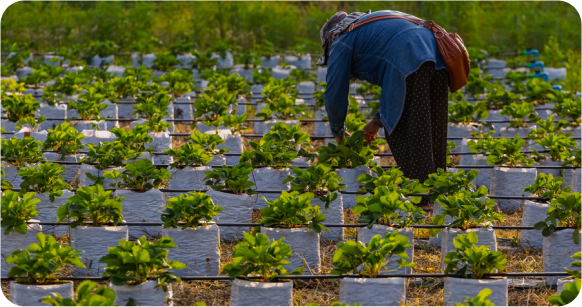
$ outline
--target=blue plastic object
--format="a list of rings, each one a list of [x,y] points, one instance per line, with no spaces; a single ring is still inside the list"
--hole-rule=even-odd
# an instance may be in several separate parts
[[[539,51],[536,49],[527,49],[527,50],[522,52],[523,55],[534,55],[535,59],[535,61],[536,63],[539,59]]]
[[[559,85],[554,85],[553,87],[552,85],[552,89],[557,91],[562,92],[562,87]]]
[[[535,73],[540,73],[544,71],[544,66],[545,68],[544,62],[540,61],[536,61],[536,62],[526,64],[526,67],[530,68],[534,68],[535,69]]]
[[[541,78],[545,81],[547,82],[549,78],[548,79],[548,74],[544,72],[540,72],[538,73],[532,74],[531,73],[530,78]]]

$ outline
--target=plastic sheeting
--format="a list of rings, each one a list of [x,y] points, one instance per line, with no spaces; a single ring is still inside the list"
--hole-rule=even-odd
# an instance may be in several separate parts
[[[202,190],[207,189],[207,187],[204,180],[205,176],[204,172],[212,170],[212,167],[208,166],[192,167],[189,166],[182,169],[170,168],[169,170],[171,174],[172,179],[168,182],[168,189],[185,190]],[[174,197],[187,192],[167,192],[168,197]]]
[[[380,235],[383,239],[387,233],[391,233],[398,230],[399,234],[404,236],[409,239],[409,244],[414,245],[414,231],[412,228],[398,229],[391,227],[376,224],[370,229],[366,227],[358,228],[357,236],[357,240],[361,242],[368,243],[376,235]],[[398,265],[397,260],[402,258],[394,255],[386,267],[389,270],[397,269]],[[401,268],[386,274],[411,274],[411,268]],[[414,254],[413,247],[406,248],[406,252],[410,258],[404,260],[412,262]]]
[[[519,195],[530,196],[531,194],[524,191],[524,187],[529,186],[534,183],[537,176],[537,168],[512,168],[495,166],[492,170],[491,179],[490,195],[501,196],[515,196]],[[520,208],[522,200],[501,199],[497,199],[500,209],[512,212],[517,210]]]
[[[84,146],[88,144],[92,144],[96,145],[100,143],[101,142],[111,142],[116,139],[116,135],[109,131],[103,131],[90,129],[88,130],[82,130],[81,133],[86,136],[82,140],[81,138],[81,142]]]
[[[538,222],[543,221],[546,219],[549,206],[548,204],[541,203],[525,200],[523,210],[522,226],[534,226]],[[524,249],[541,248],[543,245],[543,238],[541,230],[525,230],[521,230],[520,240],[520,244]]]
[[[346,277],[341,280],[340,285],[340,295],[339,300],[343,303],[350,305],[358,303],[362,306],[396,306],[403,305],[405,301],[406,289],[406,278],[354,278]]]
[[[157,281],[148,281],[138,285],[131,285],[117,286],[110,283],[107,285],[116,292],[115,304],[123,306],[127,305],[128,300],[132,298],[134,302],[135,306],[163,306],[168,305],[172,306],[171,302],[172,296],[172,290],[171,285],[168,285],[168,292],[164,292],[162,288],[156,288]]]
[[[215,223],[210,225],[184,229],[180,228],[164,228],[161,234],[165,237],[171,237],[178,247],[168,250],[168,257],[170,260],[183,262],[187,267],[182,270],[173,270],[177,276],[215,276],[220,275],[220,243],[219,239],[220,235],[219,228]]]
[[[314,206],[319,206],[322,213],[326,218],[325,223],[332,224],[344,224],[343,199],[343,195],[339,193],[333,192],[339,195],[334,201],[329,204],[329,209],[325,210],[325,203],[321,201],[317,196],[310,202]],[[329,232],[321,231],[321,237],[323,240],[342,241],[344,238],[344,227],[328,227]]]
[[[35,223],[31,223],[27,225],[29,228],[26,234],[20,234],[13,230],[9,235],[4,234],[5,228],[2,228],[0,233],[1,245],[1,276],[4,277],[8,276],[8,272],[11,266],[6,263],[6,257],[14,251],[20,249],[25,249],[31,244],[37,242],[36,235],[42,231],[42,226]],[[40,222],[35,219],[28,222]]]
[[[363,165],[350,169],[345,168],[337,170],[338,177],[343,178],[342,184],[348,185],[344,191],[349,192],[355,192],[359,191],[360,183],[356,182],[358,177],[363,174],[370,174],[371,176],[371,171],[369,167],[364,165]],[[352,208],[357,204],[356,199],[357,195],[353,194],[350,195],[346,194],[343,199],[344,208]]]
[[[469,229],[465,231],[457,229],[451,229],[449,230],[445,229],[441,232],[442,236],[441,249],[441,257],[443,268],[443,270],[446,266],[443,261],[448,252],[456,250],[453,241],[459,234],[465,234],[469,232],[473,232],[477,235],[478,239],[477,246],[489,246],[491,251],[497,251],[497,246],[496,235],[494,229],[490,228],[476,228],[472,229]]]
[[[249,180],[255,182],[255,190],[264,191],[288,191],[290,188],[290,183],[282,183],[289,175],[291,169],[275,169],[271,167],[254,168],[249,176]],[[260,193],[257,197],[255,208],[262,208],[267,206],[267,203],[262,198],[264,195],[269,201],[278,198],[281,193]]]
[[[290,65],[296,66],[299,69],[307,69],[311,68],[311,56],[310,54],[306,54],[300,57],[291,55],[286,55],[284,61]]]
[[[210,196],[212,200],[215,204],[224,208],[219,214],[218,220],[222,223],[250,223],[252,220],[252,215],[254,202],[254,198],[245,194],[239,195],[210,190],[205,193]],[[249,227],[228,227],[220,227],[221,240],[231,241],[237,239],[242,239],[244,231],[249,232]]]
[[[232,283],[231,289],[230,306],[293,306],[293,281],[283,282],[259,282],[249,281],[236,278]]]
[[[119,244],[120,239],[128,240],[128,226],[106,226],[102,227],[78,226],[70,230],[70,245],[76,250],[84,251],[79,255],[87,268],[75,268],[73,275],[78,276],[90,275],[91,276],[101,276],[105,271],[106,264],[99,262],[100,258],[108,254],[108,248]]]
[[[123,208],[123,215],[127,222],[160,222],[160,214],[164,207],[165,202],[163,193],[157,189],[153,189],[142,193],[129,190],[117,190],[114,192],[115,196],[121,196],[125,198],[122,202]],[[162,229],[161,226],[142,226],[138,227],[131,227],[128,234],[132,237],[138,238],[142,236],[156,236],[160,234]]]
[[[278,55],[273,55],[269,57],[263,56],[262,57],[261,66],[264,68],[273,68],[279,65],[280,60],[280,56]]]
[[[42,222],[56,222],[57,218],[57,211],[59,207],[65,204],[70,197],[74,196],[73,192],[66,190],[62,190],[62,195],[54,198],[54,202],[50,200],[48,193],[37,193],[35,197],[41,200],[37,205],[38,216],[34,217]],[[64,234],[68,232],[68,225],[55,227],[55,225],[44,230],[45,233],[60,235]]]
[[[277,228],[261,227],[261,233],[265,234],[271,241],[285,238],[285,243],[290,245],[293,256],[287,259],[291,263],[284,266],[289,272],[301,267],[305,267],[305,273],[306,275],[319,272],[321,264],[320,257],[320,247],[319,234],[308,228]]]
[[[446,277],[444,285],[444,306],[451,306],[462,301],[465,298],[472,298],[478,295],[481,290],[488,288],[493,292],[489,299],[495,306],[507,306],[508,302],[508,282],[506,278],[492,279],[478,279],[458,278]]]
[[[564,267],[569,268],[573,262],[572,255],[581,250],[581,246],[580,243],[576,244],[573,240],[573,236],[575,229],[564,229],[562,230],[556,231],[548,237],[543,237],[543,256],[544,272],[559,272],[564,271]],[[551,276],[546,278],[546,283],[550,285],[556,285],[559,277]],[[580,231],[578,235],[580,239]]]
[[[58,293],[64,298],[74,298],[73,283],[72,281],[59,282],[59,283],[43,285],[34,285],[22,284],[11,281],[10,284],[10,301],[19,306],[51,306],[41,302],[41,299],[54,293]]]
[[[153,138],[153,141],[149,143],[146,143],[146,147],[154,147],[154,152],[162,152],[168,149],[172,149],[172,138],[169,132],[149,132],[148,135]],[[170,156],[166,155],[154,155],[154,164],[170,164]]]

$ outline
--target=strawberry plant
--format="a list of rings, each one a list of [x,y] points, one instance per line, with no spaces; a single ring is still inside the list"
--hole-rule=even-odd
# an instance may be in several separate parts
[[[526,81],[529,77],[527,73],[528,72],[520,72],[511,70],[506,74],[505,78],[507,79],[506,82],[512,89],[512,92],[517,93],[524,93],[525,91],[525,85],[524,81]]]
[[[309,139],[305,134],[297,130],[298,127],[295,127],[290,130],[286,130],[284,126],[280,125],[275,131],[264,136],[259,142],[249,141],[249,146],[254,149],[251,151],[245,150],[241,155],[240,162],[250,162],[254,168],[261,167],[285,168],[291,165],[292,160],[296,158],[298,155],[297,151],[301,151],[301,144],[306,143],[306,138]],[[294,139],[290,140],[283,140],[281,133],[277,132],[281,130],[285,130],[284,132],[294,132],[293,135]],[[309,155],[306,151],[302,154]]]
[[[43,145],[43,150],[51,150],[55,151],[60,155],[59,160],[64,160],[65,157],[76,154],[85,147],[82,145],[81,140],[85,138],[84,134],[78,132],[76,128],[65,122],[65,123],[60,124],[53,129],[49,129],[46,139]]]
[[[158,53],[153,61],[152,69],[163,71],[168,71],[175,66],[179,64],[179,63],[176,59],[176,57],[172,54],[168,54]]]
[[[128,76],[122,78],[118,77],[114,78],[111,82],[113,86],[116,98],[117,101],[121,99],[131,98],[138,94],[141,83],[147,81],[147,80],[140,81],[142,78],[147,79],[151,78],[151,75],[146,75],[136,70],[127,72]],[[135,75],[131,75],[131,73]]]
[[[36,100],[32,95],[14,95],[10,97],[3,97],[2,101],[2,105],[5,110],[7,119],[13,122],[17,122],[22,119],[26,117],[34,117],[36,111],[40,106],[40,101]]]
[[[185,167],[189,166],[194,167],[203,165],[207,165],[215,154],[221,154],[229,151],[225,148],[217,149],[217,146],[225,142],[218,134],[205,134],[195,130],[186,140],[188,142],[184,144],[178,149],[169,149],[163,152],[173,157],[173,161],[170,165],[175,168],[183,169]]]
[[[44,304],[55,306],[115,306],[116,292],[105,285],[99,286],[97,282],[86,280],[79,284],[76,290],[75,298],[64,298],[58,293],[53,293],[41,300]]]
[[[79,256],[79,252],[74,251],[73,247],[61,245],[56,240],[54,236],[38,233],[36,236],[38,243],[33,243],[29,245],[27,249],[16,250],[6,257],[6,263],[15,265],[10,268],[8,276],[14,277],[18,283],[32,284],[44,284],[57,281],[62,267],[70,266],[86,268]]]
[[[184,229],[194,227],[205,226],[225,208],[215,205],[209,195],[202,192],[190,192],[187,194],[181,194],[177,197],[172,197],[168,199],[164,210],[161,214],[161,219],[164,224],[164,228],[176,228],[181,227]]]
[[[375,175],[366,174],[366,173],[360,175],[356,180],[363,185],[360,189],[362,191],[366,191],[372,194],[377,187],[387,187],[394,191],[398,191],[401,195],[401,197],[407,197],[410,202],[417,204],[421,201],[421,196],[408,196],[408,194],[417,193],[428,193],[428,188],[422,184],[416,179],[410,179],[404,176],[403,172],[399,169],[394,167],[386,170],[379,166],[375,166],[371,170]]]
[[[81,163],[86,164],[93,164],[97,169],[102,170],[113,167],[122,167],[125,163],[125,161],[134,160],[141,156],[141,152],[137,152],[123,144],[118,142],[101,142],[97,145],[88,143],[86,146],[88,151],[85,157],[81,158]]]
[[[204,124],[218,128],[222,116],[226,116],[228,111],[229,106],[237,105],[236,104],[235,94],[230,94],[226,88],[215,91],[205,91],[202,97],[197,99],[194,103],[195,115],[196,118],[203,118],[203,122]]]
[[[359,195],[355,197],[357,202],[353,209],[354,213],[359,214],[358,223],[365,223],[370,229],[375,224],[385,225],[391,227],[408,227],[423,220],[425,212],[421,208],[416,206],[406,198],[402,198],[400,193],[390,188],[381,186],[375,189],[372,195],[368,196]]]
[[[486,102],[489,110],[494,109],[501,109],[506,106],[512,103],[517,102],[521,102],[521,98],[520,95],[508,90],[502,87],[501,88],[493,87],[487,94]]]
[[[566,183],[562,180],[562,177],[558,177],[554,178],[552,174],[539,173],[534,183],[530,186],[524,187],[524,192],[527,192],[534,196],[539,197],[550,199],[554,199],[560,195],[564,192],[570,192],[571,188],[570,186],[565,186]]]
[[[123,129],[115,127],[109,130],[112,134],[113,133],[116,137],[112,142],[116,147],[121,145],[137,153],[145,152],[149,152],[153,151],[153,147],[146,147],[146,143],[150,143],[154,140],[148,133],[147,127],[143,125],[136,125],[130,130]]]
[[[169,128],[173,125],[171,123],[164,121],[164,115],[160,114],[155,114],[157,115],[153,115],[151,119],[146,120],[144,124],[142,125],[141,126],[148,131],[155,132],[166,132],[168,128]]]
[[[409,242],[408,238],[398,233],[398,230],[387,234],[383,238],[379,235],[374,236],[368,243],[354,241],[350,240],[344,243],[338,243],[336,252],[333,254],[332,265],[333,269],[331,274],[360,274],[364,276],[372,278],[376,277],[381,273],[394,271],[402,267],[415,267],[414,263],[404,260],[409,258],[406,249],[412,246]],[[398,267],[389,271],[386,266],[390,263],[392,256],[397,256],[401,258],[396,260]]]
[[[292,78],[277,79],[271,78],[268,84],[266,84],[262,91],[262,94],[264,97],[263,101],[266,103],[270,103],[274,102],[279,99],[283,94],[290,98],[294,98],[298,96],[298,92],[296,89],[297,82],[293,81]]]
[[[540,78],[531,78],[526,81],[526,89],[524,95],[526,97],[526,101],[535,103],[539,105],[544,104],[548,101],[550,97],[554,92],[550,83],[544,81]]]
[[[316,149],[319,153],[318,158],[318,164],[324,163],[329,164],[333,167],[342,168],[353,168],[362,165],[374,166],[376,164],[373,160],[375,151],[379,149],[378,145],[385,143],[385,139],[376,139],[369,144],[365,144],[366,140],[363,136],[363,131],[356,131],[349,137],[343,138],[340,144],[329,143],[327,146],[321,146]]]
[[[75,195],[69,198],[66,203],[58,208],[57,213],[57,222],[72,220],[70,226],[73,228],[88,223],[95,227],[101,227],[111,223],[115,225],[123,222],[122,209],[121,201],[125,198],[121,197],[112,196],[112,191],[105,191],[101,185],[95,185],[93,186],[77,188]]]
[[[140,118],[144,118],[150,120],[157,116],[162,115],[169,115],[168,110],[167,112],[170,102],[170,98],[166,92],[158,92],[152,95],[148,94],[141,94],[136,100],[137,104],[132,105],[135,111],[131,114],[137,114]]]
[[[442,169],[438,169],[436,173],[429,174],[428,178],[423,184],[428,187],[430,196],[430,201],[433,202],[441,195],[451,195],[460,191],[475,191],[476,189],[472,182],[478,175],[479,171],[475,170],[471,170],[467,172],[460,170],[455,173],[451,172],[447,172]]]
[[[272,78],[272,74],[270,70],[266,69],[263,69],[259,71],[259,69],[255,68],[253,69],[252,82],[254,84],[267,84],[270,80]]]
[[[6,162],[15,166],[21,167],[25,165],[43,161],[45,160],[40,149],[42,142],[36,140],[32,137],[27,137],[20,139],[13,137],[10,139],[1,139],[1,160]]]
[[[316,157],[312,154],[313,148],[311,144],[311,140],[307,132],[301,130],[300,123],[294,126],[288,125],[282,122],[277,122],[270,130],[268,133],[263,136],[265,143],[273,141],[280,147],[285,148],[285,150],[297,152],[298,156],[307,158],[308,160],[312,160]]]
[[[555,115],[552,115],[545,120],[541,120],[541,119],[536,122],[536,127],[532,130],[528,136],[528,138],[533,139],[537,139],[542,138],[551,134],[563,134],[562,129],[569,126],[569,122],[565,120],[554,121]]]
[[[488,192],[487,187],[481,186],[476,192],[472,193],[468,191],[464,190],[451,195],[440,195],[436,201],[441,207],[441,214],[434,216],[430,224],[442,226],[446,224],[446,217],[448,217],[453,221],[447,225],[447,229],[458,228],[462,230],[466,230],[473,226],[486,226],[491,224],[495,221],[503,222],[503,215],[494,210],[496,203],[491,199],[486,196]],[[439,233],[441,229],[436,228],[430,230],[430,235],[435,236]]]
[[[500,113],[500,115],[507,115],[510,117],[510,121],[509,126],[515,128],[522,128],[527,126],[527,124],[523,119],[534,122],[540,119],[537,114],[532,103],[523,102],[521,103],[512,103],[503,107],[503,109]]]
[[[199,70],[202,71],[206,69],[211,69],[216,65],[217,61],[217,59],[212,57],[212,53],[209,49],[209,51],[203,52],[199,52],[195,53],[196,60],[193,67]]]
[[[143,236],[135,241],[127,241],[123,239],[119,239],[119,245],[114,247],[109,247],[109,253],[101,258],[99,262],[105,263],[107,266],[103,275],[106,278],[114,285],[138,285],[144,283],[149,279],[153,279],[157,281],[157,287],[161,287],[164,291],[168,291],[168,285],[174,281],[179,281],[181,280],[168,270],[177,270],[184,269],[186,265],[178,261],[171,261],[167,258],[168,254],[167,249],[178,247],[170,237],[162,237],[153,242],[149,242],[145,236]]]
[[[164,186],[171,177],[171,173],[166,168],[157,169],[150,160],[137,160],[126,164],[122,172],[114,170],[104,172],[105,178],[116,180],[116,184],[112,185],[117,188],[131,189],[135,189],[140,192],[144,192],[151,189]]]
[[[495,270],[504,271],[507,260],[503,253],[496,251],[490,251],[490,246],[477,246],[478,238],[474,232],[468,232],[470,233],[458,235],[453,241],[456,250],[450,252],[443,258],[446,265],[445,274],[453,273],[454,275],[466,278],[471,278],[482,279],[486,274],[493,273]]]
[[[221,119],[220,125],[224,126],[225,127],[229,127],[231,131],[233,134],[238,132],[239,133],[243,130],[247,128],[245,124],[247,120],[247,114],[243,114],[239,116],[235,115],[230,115],[222,116]]]
[[[5,180],[5,176],[6,176],[4,169],[4,165],[2,164],[0,164],[0,168],[1,182],[0,181],[1,186],[1,190],[9,190],[13,188],[12,183],[9,181]]]
[[[210,78],[209,79],[209,86],[207,91],[218,91],[225,88],[228,94],[232,94],[236,97],[244,96],[250,94],[250,87],[248,83],[244,77],[240,77],[235,74],[225,75],[217,74]]]
[[[490,81],[494,78],[488,74],[481,75],[481,72],[479,68],[471,68],[468,78],[468,83],[464,88],[465,92],[469,94],[474,97],[477,97],[485,92],[491,85]]]
[[[582,118],[581,117],[582,110],[580,98],[574,99],[566,99],[562,102],[556,103],[555,102],[553,112],[559,116],[564,119],[569,119],[570,124],[575,127],[580,126]]]
[[[466,144],[470,148],[471,152],[478,152],[487,155],[487,163],[490,165],[505,166],[530,166],[533,164],[534,160],[525,156],[521,150],[525,144],[525,140],[521,139],[518,134],[512,139],[505,138],[495,139],[490,137],[486,139],[471,140]]]
[[[244,70],[245,69],[249,69],[257,67],[261,65],[261,57],[257,54],[253,52],[249,52],[248,50],[239,56],[235,57],[236,63],[239,64],[243,65]]]
[[[315,197],[313,193],[288,192],[284,191],[277,199],[270,201],[263,197],[264,201],[269,205],[261,210],[262,219],[260,221],[264,226],[269,227],[292,228],[303,227],[307,227],[318,233],[323,230],[327,231],[327,228],[321,224],[326,218],[319,209],[319,206],[311,206],[310,201]]]
[[[572,138],[564,134],[561,133],[557,134],[549,134],[543,137],[538,139],[534,139],[534,142],[541,146],[547,153],[538,153],[535,148],[532,149],[533,151],[532,157],[537,161],[541,161],[546,160],[547,155],[553,161],[561,161],[562,157],[564,153],[572,150],[577,147],[577,142]]]
[[[549,297],[548,300],[549,303],[555,306],[566,306],[573,302],[579,295],[582,284],[580,278],[578,278],[573,281],[575,282],[568,283],[564,285],[564,290],[557,295]]]
[[[206,171],[205,174],[206,185],[210,186],[212,189],[220,191],[229,191],[235,194],[241,194],[246,193],[250,195],[253,191],[252,186],[254,186],[254,182],[249,180],[249,176],[252,172],[253,168],[249,163],[239,163],[232,167],[224,166],[221,168],[216,168],[210,171]]]
[[[55,197],[61,197],[63,189],[71,188],[69,184],[65,182],[61,176],[65,171],[64,167],[54,163],[48,162],[44,163],[40,163],[35,166],[23,167],[18,170],[18,175],[22,178],[22,182],[20,185],[22,192],[27,191],[32,191],[38,193],[47,193],[51,201],[54,201]]]
[[[470,104],[467,100],[464,99],[459,102],[456,102],[448,105],[448,121],[451,123],[468,125],[472,123],[476,123],[484,119],[488,118],[489,115],[487,110],[486,101],[479,101],[474,104]]]
[[[346,185],[342,184],[343,178],[337,176],[337,173],[331,169],[330,165],[319,164],[312,166],[305,170],[298,168],[293,168],[294,175],[292,174],[285,179],[284,183],[291,183],[291,191],[294,191],[302,193],[312,193],[323,202],[325,203],[325,209],[327,210],[332,202],[336,200],[338,196],[335,192],[346,188]]]
[[[102,110],[106,109],[108,104],[102,103],[106,100],[103,94],[97,93],[96,89],[91,87],[84,94],[80,94],[78,101],[70,101],[69,105],[72,109],[76,110],[79,115],[81,120],[88,120],[99,119]]]
[[[306,104],[296,104],[296,98],[290,96],[286,94],[281,94],[278,98],[273,100],[266,105],[260,112],[256,114],[260,119],[265,120],[270,120],[274,118],[285,120],[298,119],[302,117],[304,112],[306,108]]]
[[[579,244],[580,242],[579,234],[581,227],[581,217],[580,213],[582,209],[581,205],[582,203],[581,194],[577,192],[570,193],[565,192],[550,201],[546,219],[535,224],[534,228],[542,231],[543,236],[547,237],[556,231],[556,227],[567,227],[574,228],[573,237],[574,243]]]
[[[1,226],[4,230],[4,234],[8,235],[15,231],[20,234],[26,234],[28,231],[27,222],[38,215],[37,205],[42,200],[35,198],[35,192],[29,192],[21,195],[17,192],[9,190],[2,191],[1,204]]]
[[[315,76],[309,70],[297,69],[293,69],[295,70],[291,70],[290,75],[294,80],[298,82],[311,81],[315,81]]]
[[[489,288],[485,288],[478,293],[478,295],[472,298],[464,298],[462,302],[457,303],[453,306],[495,306],[488,298],[491,296],[492,292]]]
[[[90,57],[97,55],[103,58],[111,55],[120,47],[115,44],[115,42],[108,40],[104,40],[106,41],[91,41],[87,49],[86,54]]]
[[[579,269],[580,268],[582,267],[582,262],[580,261],[582,258],[582,252],[578,252],[573,255],[572,256],[573,259],[577,260],[577,261],[572,262],[571,266],[572,270],[568,269],[569,268],[564,268],[567,273],[572,277],[579,279],[582,278],[582,275]]]
[[[287,271],[283,266],[291,263],[286,259],[292,256],[291,247],[284,243],[285,238],[270,242],[266,235],[259,233],[252,235],[244,231],[244,241],[239,242],[236,246],[232,254],[233,260],[223,268],[222,274],[227,274],[232,278],[240,278],[251,279],[255,278],[262,282],[271,282],[275,277],[287,275]],[[291,273],[299,273],[299,269]]]

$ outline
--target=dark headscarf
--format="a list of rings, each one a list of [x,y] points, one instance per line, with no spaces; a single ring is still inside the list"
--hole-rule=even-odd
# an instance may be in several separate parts
[[[327,65],[327,59],[329,55],[329,49],[331,46],[331,30],[341,21],[348,15],[346,12],[340,11],[330,18],[323,26],[320,31],[320,37],[323,49],[323,53],[316,65],[320,66]]]

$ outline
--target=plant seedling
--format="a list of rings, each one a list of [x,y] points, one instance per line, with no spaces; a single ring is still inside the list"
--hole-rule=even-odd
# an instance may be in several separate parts
[[[27,221],[37,216],[38,216],[37,205],[41,200],[37,198],[33,198],[37,195],[33,192],[29,192],[21,195],[17,192],[9,190],[4,190],[1,199],[1,226],[4,230],[4,234],[8,235],[15,231],[20,234],[25,234],[28,232]]]
[[[209,195],[201,192],[190,192],[186,194],[181,194],[177,197],[169,198],[164,210],[161,214],[161,219],[164,224],[164,228],[175,228],[182,227],[182,229],[204,226],[213,220],[224,208],[214,204]]]
[[[74,228],[85,223],[89,223],[95,227],[101,227],[111,223],[115,225],[123,222],[122,209],[121,201],[125,198],[121,197],[112,196],[112,191],[105,191],[101,185],[94,185],[87,187],[82,187],[76,190],[76,194],[68,199],[66,203],[58,208],[57,213],[57,222],[66,221],[70,219],[75,220],[70,223],[71,228]]]

